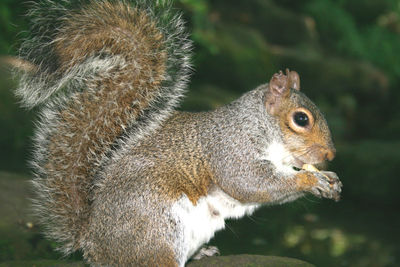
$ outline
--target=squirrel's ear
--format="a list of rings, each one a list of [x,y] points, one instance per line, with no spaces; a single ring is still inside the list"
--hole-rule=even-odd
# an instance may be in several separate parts
[[[268,113],[272,114],[272,115],[276,113],[279,109],[281,102],[281,100],[288,96],[290,92],[290,86],[288,76],[284,75],[282,71],[279,71],[279,73],[275,73],[272,77],[268,85],[268,89],[266,93],[265,104]]]
[[[295,71],[289,71],[289,69],[286,69],[286,75],[288,78],[289,87],[298,90],[300,90],[300,79],[299,74]]]

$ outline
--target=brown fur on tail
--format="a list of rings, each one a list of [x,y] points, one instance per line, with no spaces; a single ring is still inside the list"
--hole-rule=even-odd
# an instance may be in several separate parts
[[[57,28],[52,35],[53,40],[46,45],[51,53],[48,58],[44,54],[32,59],[36,45],[26,58],[41,67],[35,74],[25,73],[18,94],[24,97],[27,106],[44,103],[41,120],[36,135],[36,146],[34,166],[38,176],[34,181],[40,193],[35,205],[40,210],[49,235],[64,244],[63,250],[66,254],[80,248],[80,240],[88,219],[94,178],[102,163],[112,156],[113,150],[123,144],[124,136],[128,134],[142,135],[152,130],[169,116],[170,111],[175,107],[184,90],[189,70],[188,57],[190,46],[182,29],[182,23],[178,17],[171,15],[169,9],[164,5],[160,7],[143,0],[132,3],[109,1],[90,1],[76,10],[66,11],[61,7],[58,12],[65,12],[57,21]],[[160,8],[164,14],[157,13]],[[173,28],[175,32],[167,32]],[[46,39],[42,37],[35,40]]]

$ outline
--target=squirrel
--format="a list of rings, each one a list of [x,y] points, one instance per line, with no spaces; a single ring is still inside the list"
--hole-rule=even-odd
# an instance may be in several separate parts
[[[316,196],[338,200],[342,185],[335,172],[303,170],[303,164],[317,164],[334,158],[335,150],[326,120],[315,104],[300,91],[300,77],[295,71],[278,72],[274,74],[268,83],[259,86],[231,103],[212,111],[193,113],[175,111],[185,92],[192,68],[190,62],[192,46],[180,15],[168,1],[135,0],[63,1],[39,0],[28,14],[32,17],[31,34],[23,43],[20,52],[20,59],[35,66],[20,75],[20,82],[15,94],[22,98],[22,105],[28,108],[38,107],[40,113],[34,138],[35,145],[32,163],[34,174],[33,182],[37,195],[34,201],[36,212],[47,236],[61,244],[59,250],[67,255],[79,249],[89,264],[96,266],[183,266],[190,258],[218,253],[215,247],[201,247],[210,240],[216,231],[224,228],[224,220],[250,214],[260,206],[284,203],[310,193]]]

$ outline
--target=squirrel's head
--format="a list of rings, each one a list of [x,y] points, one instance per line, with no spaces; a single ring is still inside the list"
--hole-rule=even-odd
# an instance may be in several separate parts
[[[314,164],[333,159],[336,151],[334,147],[326,120],[320,111],[310,99],[300,92],[300,79],[297,72],[286,69],[286,76],[281,71],[273,75],[269,83],[265,98],[265,106],[268,113],[276,118],[282,133],[283,140],[285,148],[289,151],[293,158],[290,163],[293,167],[301,168],[304,163]]]

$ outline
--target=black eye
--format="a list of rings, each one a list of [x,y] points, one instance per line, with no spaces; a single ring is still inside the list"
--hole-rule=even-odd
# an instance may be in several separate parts
[[[297,125],[301,127],[305,127],[309,125],[309,118],[307,114],[303,112],[295,112],[293,116],[294,121]]]

